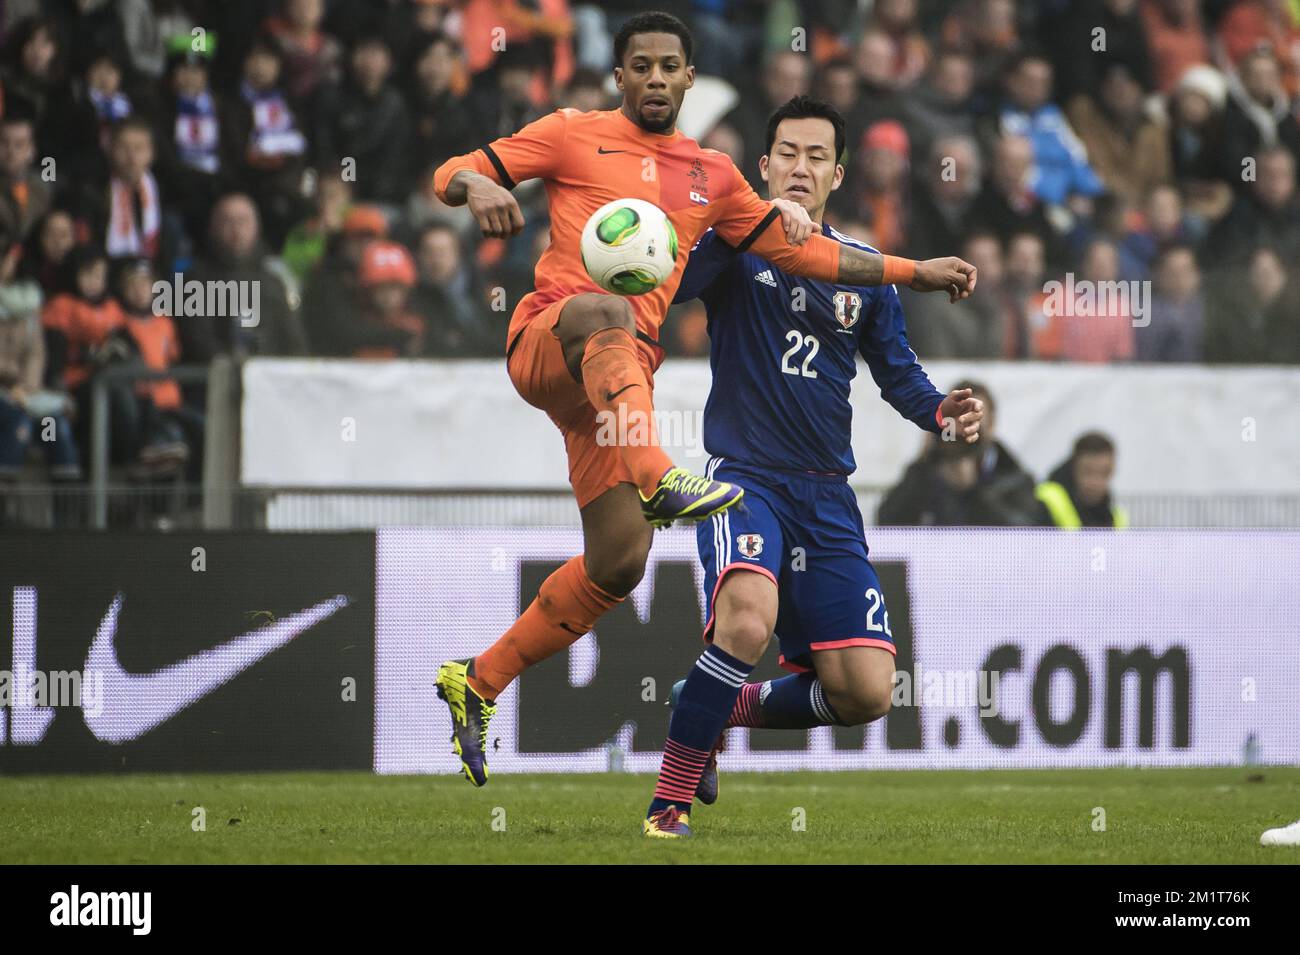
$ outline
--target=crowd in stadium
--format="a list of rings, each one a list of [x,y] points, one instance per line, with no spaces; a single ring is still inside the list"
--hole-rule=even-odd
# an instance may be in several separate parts
[[[527,230],[509,243],[480,239],[464,211],[439,204],[430,185],[434,167],[560,107],[612,108],[610,35],[637,6],[531,0],[8,0],[0,17],[0,471],[15,469],[23,456],[22,425],[54,419],[67,439],[47,457],[56,478],[83,474],[89,379],[103,363],[133,358],[156,370],[229,356],[499,357],[512,305],[530,288],[533,264],[548,240],[542,196],[521,187]],[[1300,363],[1300,0],[784,0],[661,0],[696,31],[698,74],[725,78],[739,93],[736,106],[700,140],[730,155],[757,189],[766,115],[795,94],[814,93],[848,117],[847,174],[827,213],[835,227],[883,249],[919,258],[958,254],[979,267],[978,294],[953,306],[941,296],[905,295],[910,339],[921,358]],[[113,403],[114,459],[147,470],[193,456],[204,423],[190,393],[168,379],[128,387]],[[151,286],[180,272],[186,280],[255,283],[260,297],[257,319],[158,314]],[[1051,287],[1069,282],[1132,283],[1132,296],[1099,297],[1086,316],[1050,305]],[[664,328],[671,355],[706,354],[703,311],[683,305]]]

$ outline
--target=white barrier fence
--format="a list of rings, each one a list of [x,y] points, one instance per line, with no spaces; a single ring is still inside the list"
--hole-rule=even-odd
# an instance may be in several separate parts
[[[243,373],[241,482],[260,487],[404,490],[567,490],[562,439],[547,418],[516,395],[501,360],[392,362],[263,359],[246,362]],[[1300,392],[1300,369],[1275,367],[1100,366],[1017,363],[932,362],[926,368],[938,387],[946,389],[962,377],[975,376],[990,386],[998,405],[996,433],[1039,479],[1066,457],[1078,433],[1099,428],[1114,437],[1119,450],[1114,488],[1119,495],[1293,495],[1300,492],[1300,432],[1293,397]],[[891,487],[919,449],[923,434],[880,400],[869,376],[861,372],[854,391],[855,488]],[[655,395],[667,448],[678,463],[702,470],[706,457],[699,428],[711,378],[706,361],[669,360],[657,374]]]

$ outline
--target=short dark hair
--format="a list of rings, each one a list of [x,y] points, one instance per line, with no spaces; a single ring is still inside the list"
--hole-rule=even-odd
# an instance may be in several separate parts
[[[1074,445],[1071,457],[1075,459],[1085,454],[1105,454],[1113,456],[1115,452],[1114,442],[1105,434],[1095,431],[1091,431],[1080,435]]]
[[[777,128],[781,122],[787,119],[812,118],[824,119],[830,122],[834,131],[835,158],[838,163],[844,155],[846,139],[846,125],[843,116],[830,103],[805,95],[797,95],[781,106],[772,113],[767,123],[765,154],[770,154],[776,139]]]
[[[635,35],[649,33],[665,33],[677,36],[682,46],[686,63],[691,64],[693,55],[693,39],[689,29],[680,19],[668,13],[657,11],[649,11],[632,17],[624,23],[614,38],[613,47],[614,65],[621,66],[631,38]]]

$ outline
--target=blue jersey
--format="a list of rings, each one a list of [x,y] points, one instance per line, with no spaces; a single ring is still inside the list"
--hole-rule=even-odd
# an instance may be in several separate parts
[[[941,430],[935,415],[944,396],[932,385],[907,341],[901,304],[894,286],[854,288],[789,275],[756,255],[738,252],[710,229],[693,248],[675,302],[699,298],[706,304],[713,380],[704,415],[704,445],[711,455],[778,469],[850,475],[856,466],[851,446],[850,385],[857,372],[856,356],[861,353],[882,396],[903,416],[929,432]],[[824,225],[823,235],[866,251],[877,251]]]

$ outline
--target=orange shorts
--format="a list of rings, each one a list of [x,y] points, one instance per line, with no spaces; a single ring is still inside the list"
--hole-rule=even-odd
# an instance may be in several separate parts
[[[530,404],[546,412],[564,436],[569,469],[569,479],[580,509],[619,483],[636,484],[616,443],[598,444],[597,410],[590,403],[583,385],[574,379],[566,364],[562,347],[553,329],[572,295],[539,309],[515,335],[508,347],[507,370],[518,393]],[[637,351],[651,389],[656,361],[650,345],[638,340]]]

